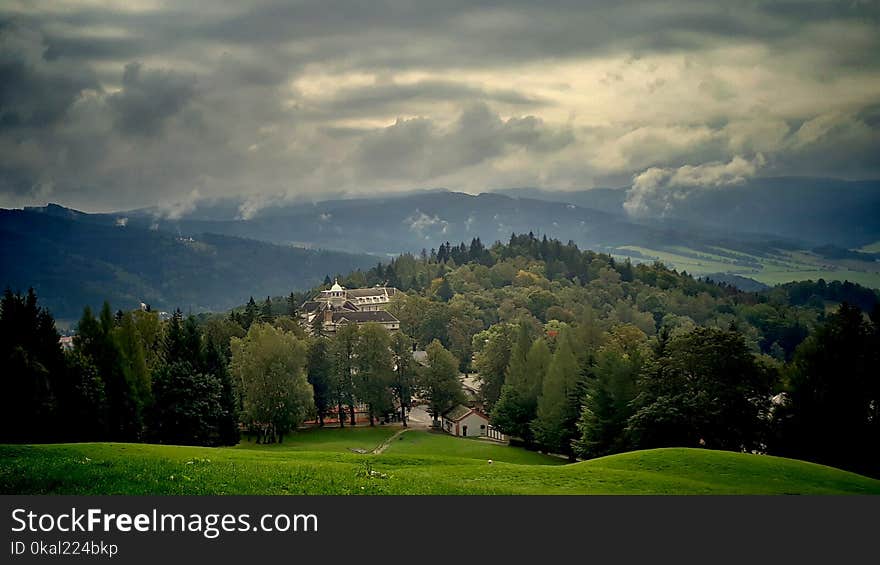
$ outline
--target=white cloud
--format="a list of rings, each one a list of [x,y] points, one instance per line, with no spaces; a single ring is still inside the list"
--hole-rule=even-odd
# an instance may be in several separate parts
[[[676,201],[684,199],[695,191],[716,189],[740,184],[753,177],[766,160],[759,154],[750,160],[736,155],[729,163],[713,162],[694,166],[688,165],[676,168],[668,168],[652,167],[634,176],[631,188],[628,190],[624,208],[630,216],[643,217],[655,215],[662,216],[674,207]]]
[[[439,228],[441,233],[446,233],[449,224],[448,221],[441,219],[437,215],[429,216],[423,212],[417,210],[413,215],[405,219],[403,223],[407,224],[412,231],[421,233],[430,228]]]
[[[158,213],[159,217],[171,220],[178,220],[194,210],[201,197],[200,193],[198,189],[192,189],[185,197],[172,201],[160,201],[158,208]]]

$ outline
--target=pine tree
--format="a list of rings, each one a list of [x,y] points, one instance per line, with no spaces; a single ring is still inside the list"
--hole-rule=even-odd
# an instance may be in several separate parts
[[[537,404],[544,377],[549,367],[552,356],[546,342],[542,337],[532,343],[522,364],[522,369],[510,371],[511,380],[502,388],[501,396],[491,412],[491,418],[494,426],[506,434],[521,438],[527,443],[531,443],[533,436],[530,424],[537,417]],[[515,351],[523,346],[517,344],[511,357],[511,367],[515,366],[513,361],[519,354]]]
[[[311,341],[308,354],[307,371],[308,382],[312,385],[314,394],[314,402],[319,425],[323,427],[325,418],[333,407],[334,398],[333,393],[334,382],[333,369],[333,361],[331,355],[329,339],[319,336]]]
[[[107,417],[108,438],[115,441],[138,441],[143,433],[143,421],[142,406],[138,401],[138,396],[126,374],[123,355],[115,334],[115,321],[108,302],[104,302],[99,319],[95,319],[90,309],[86,308],[79,324],[75,345],[87,356],[97,369],[104,384],[108,410]]]
[[[144,340],[136,325],[131,312],[122,315],[118,320],[118,324],[113,333],[121,354],[122,371],[128,383],[133,396],[133,400],[139,413],[144,413],[152,402],[151,377],[146,361],[146,353],[144,349]]]
[[[444,276],[439,287],[436,292],[437,297],[444,302],[447,302],[453,297],[454,293],[449,283],[448,279]]]
[[[240,441],[239,425],[239,399],[223,353],[213,341],[207,340],[205,351],[205,370],[207,374],[213,376],[220,383],[219,411],[217,415],[217,424],[218,444],[223,445],[235,445]]]
[[[271,299],[268,295],[265,301],[262,305],[260,313],[260,320],[264,323],[270,323],[274,320],[274,316],[272,310],[272,303]]]
[[[480,391],[484,405],[490,410],[499,399],[506,376],[512,347],[511,326],[507,324],[496,324],[487,330],[478,334],[473,339],[475,351],[476,350],[474,366],[481,382]]]
[[[532,344],[528,326],[523,321],[518,325],[516,339],[512,348],[506,374],[505,383],[513,386],[517,388],[521,388],[528,378],[527,371],[527,362],[528,354]]]
[[[645,364],[639,378],[639,393],[633,403],[635,411],[628,421],[627,429],[634,446],[640,449],[671,446],[705,447],[739,451],[759,448],[765,436],[772,387],[776,378],[775,369],[755,358],[742,335],[737,332],[715,328],[698,327],[690,332],[671,338],[662,355]]]
[[[575,451],[580,457],[591,458],[625,451],[629,446],[628,438],[625,432],[627,423],[633,412],[631,403],[635,398],[637,391],[637,378],[644,364],[644,358],[638,348],[626,353],[606,348],[598,353],[595,366],[591,367],[585,388],[582,412],[578,422],[579,437],[575,445]]]
[[[334,393],[337,403],[340,427],[344,427],[345,414],[343,407],[348,406],[350,425],[356,425],[355,404],[355,394],[354,377],[356,350],[358,335],[358,327],[354,324],[347,324],[338,329],[333,339],[331,347],[334,369],[334,373],[336,389]]]
[[[205,362],[204,353],[204,348],[201,331],[194,316],[188,316],[183,324],[182,338],[183,340],[183,358],[177,360],[189,363],[197,371],[203,371]]]
[[[63,384],[64,360],[53,318],[47,310],[38,306],[36,294],[31,288],[25,297],[18,293],[14,294],[7,287],[0,305],[0,382],[3,386],[3,391],[0,395],[0,441],[45,441],[51,439],[57,432],[54,418],[59,384]]]
[[[107,410],[105,388],[97,367],[82,351],[75,349],[65,353],[66,367],[63,382],[56,392],[58,403],[57,421],[61,438],[65,441],[101,441],[107,438]]]
[[[579,415],[581,400],[581,384],[580,371],[568,331],[564,330],[559,337],[558,344],[542,386],[542,392],[537,403],[537,417],[531,426],[536,442],[551,452],[573,456],[571,441],[575,436],[576,429],[575,424]]]
[[[176,309],[169,320],[165,330],[165,334],[162,341],[161,355],[163,362],[170,363],[180,360],[184,360],[188,359],[183,328],[182,314],[180,310]]]
[[[844,303],[813,334],[797,347],[788,372],[790,401],[777,414],[778,436],[773,443],[774,452],[791,457],[803,458],[880,477],[880,372],[880,306],[876,306],[868,321],[857,306]]]
[[[296,319],[299,313],[299,305],[294,292],[291,292],[287,298],[288,315],[295,319]]]
[[[407,412],[411,407],[413,390],[416,384],[417,370],[412,356],[413,342],[411,338],[399,330],[392,335],[391,344],[392,358],[394,369],[394,376],[392,382],[392,390],[397,400],[400,412],[400,419],[404,427],[408,427],[407,422]]]
[[[246,305],[242,320],[242,326],[245,330],[249,330],[250,326],[259,319],[259,309],[252,295]]]

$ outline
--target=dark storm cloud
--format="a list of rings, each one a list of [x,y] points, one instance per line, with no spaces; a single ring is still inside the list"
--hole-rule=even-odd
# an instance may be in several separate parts
[[[165,71],[145,71],[140,63],[129,63],[125,68],[122,81],[122,90],[109,96],[106,103],[116,112],[118,128],[124,133],[134,135],[154,135],[159,132],[165,121],[182,110],[195,94],[196,78]]]
[[[557,130],[548,127],[535,117],[502,119],[484,104],[475,104],[465,110],[454,124],[445,129],[424,118],[397,121],[394,125],[374,132],[365,137],[360,147],[359,168],[362,175],[372,180],[395,179],[412,179],[422,181],[445,175],[458,170],[476,165],[502,155],[511,148],[539,152],[558,150],[574,141],[571,132],[565,129]]]
[[[256,3],[134,0],[98,7],[86,1],[10,0],[0,8],[0,206],[55,201],[96,210],[158,204],[174,214],[199,197],[246,195],[257,207],[268,195],[320,194],[369,187],[389,190],[438,185],[471,190],[508,184],[579,188],[610,179],[642,179],[642,186],[659,187],[734,169],[738,175],[795,174],[859,177],[880,175],[877,129],[880,81],[880,3],[852,1],[635,2],[566,0],[530,1],[262,1]]]
[[[2,39],[0,46],[0,128],[37,127],[51,127],[61,119],[83,90],[99,88],[98,82],[93,72],[88,69],[73,69],[60,65],[42,65],[39,51],[34,49],[35,34],[5,25],[0,31]]]

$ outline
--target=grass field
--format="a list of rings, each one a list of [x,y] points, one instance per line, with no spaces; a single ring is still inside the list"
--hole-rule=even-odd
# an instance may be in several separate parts
[[[824,466],[781,458],[715,451],[675,448],[634,452],[572,464],[553,457],[475,439],[461,439],[414,429],[394,438],[382,454],[358,454],[351,449],[373,450],[398,430],[390,427],[380,429],[318,430],[297,433],[280,445],[260,446],[244,443],[234,448],[209,448],[106,443],[24,446],[0,445],[0,494],[10,494],[880,494],[880,481]]]
[[[662,261],[666,266],[680,270],[685,270],[695,276],[718,273],[726,273],[740,275],[771,286],[794,281],[824,279],[828,281],[837,280],[854,282],[870,288],[880,288],[880,267],[875,263],[827,259],[805,251],[788,252],[780,251],[773,255],[764,257],[716,247],[718,253],[698,251],[683,247],[671,247],[667,249],[654,249],[636,246],[622,246],[620,251],[638,252],[645,257]],[[747,262],[751,264],[737,264],[731,256],[742,262]]]
[[[356,450],[371,451],[399,431],[400,427],[384,426],[366,427],[325,428],[302,431],[286,437],[284,442],[280,444],[257,444],[250,441],[245,437],[235,449],[269,451],[273,452],[290,451],[344,452],[352,452]]]
[[[869,253],[880,253],[880,240],[871,244],[865,245],[858,249],[858,251]]]

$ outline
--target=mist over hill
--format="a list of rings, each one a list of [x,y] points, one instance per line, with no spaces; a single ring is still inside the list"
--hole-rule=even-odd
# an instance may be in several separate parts
[[[722,187],[695,187],[682,198],[674,198],[660,213],[637,221],[651,225],[668,226],[683,222],[718,232],[747,234],[768,234],[815,244],[831,243],[845,247],[858,247],[880,240],[880,180],[852,181],[835,179],[796,177],[754,178],[739,184]],[[507,189],[498,192],[506,195],[558,202],[565,202],[626,217],[625,204],[631,193],[631,187],[619,188],[600,188],[576,191],[550,191],[532,188]]]
[[[602,209],[587,207],[569,202],[548,200],[555,194],[562,198],[563,193],[546,193],[546,199],[515,197],[497,193],[468,194],[441,190],[404,195],[271,205],[264,207],[247,219],[242,219],[228,200],[195,207],[192,212],[175,219],[163,218],[154,211],[143,210],[124,213],[126,220],[131,224],[182,234],[211,232],[282,243],[378,254],[392,254],[429,248],[439,241],[468,241],[476,236],[487,242],[507,239],[511,233],[535,233],[572,241],[583,247],[609,251],[625,245],[722,245],[759,251],[768,245],[798,247],[796,239],[767,234],[745,233],[682,221],[672,222],[638,222],[604,204]],[[110,224],[120,220],[118,215],[102,215],[102,221]]]
[[[194,311],[226,309],[252,296],[276,295],[311,286],[328,274],[343,273],[401,253],[433,248],[443,241],[458,242],[479,238],[486,244],[509,239],[511,233],[534,233],[573,242],[582,247],[646,262],[657,260],[697,275],[726,280],[748,289],[802,279],[851,280],[876,289],[880,268],[875,254],[849,251],[880,240],[880,182],[781,178],[753,180],[733,187],[694,190],[668,208],[661,218],[633,218],[625,212],[628,189],[603,188],[565,193],[523,188],[473,195],[439,189],[368,198],[340,198],[324,201],[269,201],[257,204],[239,199],[202,200],[173,210],[154,208],[95,215],[53,204],[0,212],[0,268],[3,285],[24,289],[33,285],[60,318],[77,317],[84,304],[98,305],[106,298],[126,308],[145,301],[159,308],[181,308]]]

